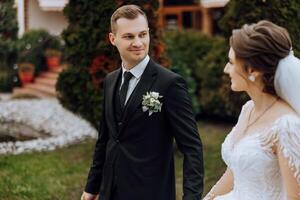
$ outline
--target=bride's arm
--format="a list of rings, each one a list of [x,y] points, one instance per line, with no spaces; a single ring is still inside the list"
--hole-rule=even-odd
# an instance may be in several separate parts
[[[223,175],[219,180],[212,188],[209,193],[205,196],[203,200],[212,200],[216,197],[222,195],[223,195],[229,192],[233,189],[233,175],[230,169],[228,167],[227,169]]]
[[[297,182],[297,179],[294,174],[295,174],[296,170],[291,168],[291,167],[288,160],[283,154],[279,147],[277,147],[276,150],[280,167],[280,169],[286,193],[286,200],[300,200],[300,183]]]

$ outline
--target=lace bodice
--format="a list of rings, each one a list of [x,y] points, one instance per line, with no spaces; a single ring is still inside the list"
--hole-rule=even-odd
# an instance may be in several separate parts
[[[285,191],[277,155],[275,155],[273,149],[275,143],[282,152],[282,155],[287,158],[289,167],[295,170],[294,176],[297,178],[298,183],[300,183],[300,119],[297,115],[288,114],[280,117],[267,128],[247,135],[236,141],[237,136],[241,130],[238,123],[227,136],[222,146],[222,158],[232,172],[234,179],[234,184],[233,189],[230,193],[215,198],[215,200],[284,200],[286,197]],[[250,101],[244,105],[241,116],[246,108],[250,106],[253,102]]]

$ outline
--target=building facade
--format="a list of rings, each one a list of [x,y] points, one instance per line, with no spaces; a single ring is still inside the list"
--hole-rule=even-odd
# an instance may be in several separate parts
[[[217,23],[224,11],[224,7],[229,0],[159,0],[159,24],[161,28],[174,30],[191,29],[198,30],[210,35],[218,34],[219,29]],[[19,36],[20,36],[25,32],[32,29],[45,29],[54,35],[58,35],[67,27],[68,23],[67,19],[63,16],[63,9],[68,2],[68,0],[16,0],[16,4],[18,12]]]

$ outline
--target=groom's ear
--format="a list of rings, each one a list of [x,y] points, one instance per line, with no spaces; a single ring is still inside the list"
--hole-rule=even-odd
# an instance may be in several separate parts
[[[114,33],[110,32],[109,35],[109,39],[111,43],[111,44],[115,46],[115,38],[116,38]]]

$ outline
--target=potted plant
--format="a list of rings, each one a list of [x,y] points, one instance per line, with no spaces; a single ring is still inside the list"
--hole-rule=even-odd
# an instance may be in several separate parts
[[[49,69],[55,69],[60,66],[61,62],[61,54],[62,54],[59,50],[53,49],[49,49],[51,48],[47,49],[46,48],[45,54],[47,65]]]
[[[18,73],[20,81],[21,81],[22,85],[33,82],[34,78],[35,67],[32,63],[26,62],[22,63],[21,62],[18,66]]]

